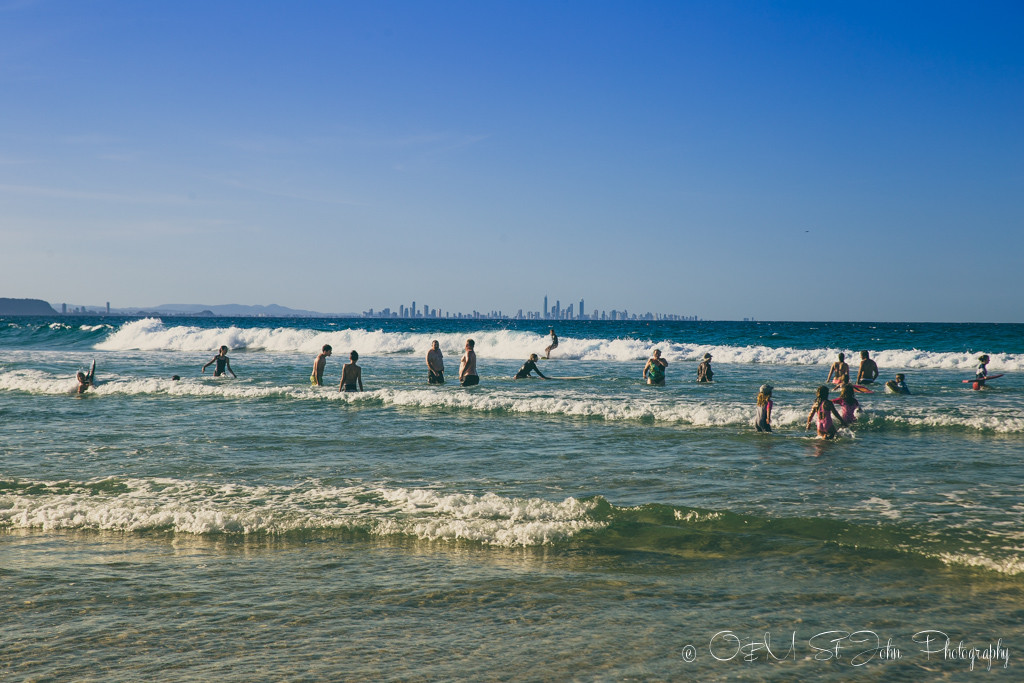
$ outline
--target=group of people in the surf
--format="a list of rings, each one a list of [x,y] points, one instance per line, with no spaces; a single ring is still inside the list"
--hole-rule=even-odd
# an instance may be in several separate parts
[[[850,383],[850,368],[843,353],[838,353],[838,360],[831,365],[825,384],[818,387],[812,408],[807,418],[806,429],[815,427],[819,438],[834,439],[837,433],[836,421],[842,426],[851,426],[862,408],[855,396],[856,392],[873,393],[866,385],[874,384],[880,375],[877,365],[867,350],[863,350],[856,382]],[[759,387],[753,424],[758,432],[771,432],[772,395],[773,387],[766,383]],[[460,361],[459,384],[466,387],[479,385],[474,339],[466,339],[465,352]],[[349,355],[349,362],[343,366],[339,388],[341,392],[363,391],[362,368],[356,363],[360,355],[353,349]],[[649,385],[664,385],[668,361],[656,347],[643,368],[642,377]],[[438,341],[434,340],[426,355],[429,385],[445,384],[443,355]],[[312,386],[323,386],[323,378],[327,360],[333,353],[331,345],[325,344],[315,360],[310,379]],[[203,374],[210,365],[215,365],[214,376],[218,377],[228,373],[237,378],[230,365],[227,345],[220,347],[219,353],[201,368]],[[532,352],[513,379],[527,379],[535,372],[539,378],[548,379],[537,366],[538,354]],[[987,369],[990,357],[981,354],[974,379],[970,380],[974,389],[981,389],[987,380],[1001,375],[989,376]],[[697,369],[697,383],[712,383],[714,374],[711,367],[712,353],[705,353]],[[78,383],[76,391],[80,395],[96,384],[94,360],[88,373],[79,370],[76,376]],[[903,373],[897,373],[894,379],[885,383],[886,393],[911,394]],[[559,344],[555,330],[550,329],[551,343],[545,350],[545,360]],[[830,399],[830,383],[839,389],[839,398]]]
[[[831,365],[825,384],[818,387],[812,408],[807,418],[806,429],[816,428],[819,438],[834,439],[837,433],[837,422],[842,426],[851,426],[862,409],[855,393],[874,393],[866,385],[874,384],[878,380],[879,372],[877,365],[867,350],[862,350],[859,370],[855,382],[850,383],[850,369],[845,360],[845,354],[839,352],[837,361]],[[758,432],[771,432],[772,393],[774,388],[769,384],[764,384],[759,388],[753,425]],[[662,356],[660,349],[655,349],[644,368],[643,376],[649,385],[665,385],[665,373],[668,363]],[[903,373],[896,373],[894,379],[884,383],[886,393],[907,395],[911,394]],[[989,376],[986,368],[990,360],[989,355],[981,355],[973,384],[974,389],[982,388],[985,381],[1001,375]],[[710,366],[712,355],[706,352],[697,370],[697,382],[702,383],[711,382],[713,375]],[[829,383],[838,389],[839,397],[831,400]]]

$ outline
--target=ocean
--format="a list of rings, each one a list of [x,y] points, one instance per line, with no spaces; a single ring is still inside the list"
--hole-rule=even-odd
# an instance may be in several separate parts
[[[0,320],[0,681],[913,681],[1022,680],[1024,628],[1024,324],[554,321],[560,346],[538,366],[552,380],[511,378],[529,355],[547,347],[549,321],[206,318],[143,319],[59,316]],[[829,442],[804,429],[815,393],[840,351],[856,371],[861,348],[871,351],[884,381],[904,372],[911,394],[861,393],[861,417]],[[465,339],[475,339],[481,385],[463,389],[455,380]],[[773,434],[752,428],[758,386],[774,385]],[[340,369],[352,349],[359,351],[365,392],[339,393]],[[448,384],[428,386],[424,356],[434,338],[441,343]],[[643,384],[641,370],[655,347],[669,362],[665,387]],[[199,371],[226,344],[237,380]],[[334,345],[322,388],[309,386],[313,360],[323,344]],[[989,373],[1005,373],[978,392],[969,383],[981,352],[990,355]],[[74,376],[96,360],[97,385],[79,397]],[[696,384],[696,366],[705,352],[713,354],[714,383]]]

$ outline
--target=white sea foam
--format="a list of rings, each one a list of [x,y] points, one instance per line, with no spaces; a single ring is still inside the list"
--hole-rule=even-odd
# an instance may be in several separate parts
[[[477,353],[482,357],[498,359],[520,359],[532,352],[543,353],[549,339],[545,334],[515,330],[483,330],[466,333],[385,332],[381,330],[347,329],[326,331],[286,328],[233,327],[207,329],[191,326],[168,326],[161,319],[149,318],[125,324],[95,347],[103,351],[156,350],[191,352],[213,352],[223,344],[230,348],[285,353],[316,354],[325,343],[339,350],[356,349],[363,355],[423,355],[436,338],[446,356],[460,356],[467,336],[475,340]],[[802,349],[756,345],[738,346],[627,339],[576,338],[562,337],[555,354],[557,358],[593,361],[639,361],[649,357],[654,348],[660,348],[669,362],[696,361],[710,351],[718,363],[829,366],[843,349],[826,348]],[[914,349],[875,350],[873,357],[881,367],[908,369],[949,369],[972,370],[977,366],[977,354],[960,352],[933,352]],[[990,372],[1008,372],[1024,370],[1024,354],[991,353]],[[848,357],[856,359],[854,350],[844,350]]]
[[[381,536],[405,535],[428,540],[469,540],[502,547],[546,545],[566,539],[581,531],[605,526],[588,518],[596,503],[567,498],[561,502],[499,496],[495,494],[441,493],[433,490],[378,486],[334,487],[313,481],[294,486],[253,486],[164,479],[108,479],[76,484],[67,482],[18,482],[33,487],[28,495],[13,487],[0,496],[0,527],[134,532],[154,530],[188,534],[282,534],[291,532],[354,529]]]
[[[629,396],[569,390],[548,394],[537,394],[499,387],[473,391],[432,388],[386,388],[352,393],[338,392],[331,387],[314,388],[304,384],[290,386],[260,383],[250,379],[230,380],[208,377],[186,377],[177,381],[166,378],[112,378],[89,389],[87,396],[131,396],[160,395],[185,398],[259,399],[274,398],[302,401],[332,401],[348,404],[400,406],[410,408],[456,410],[603,419],[609,421],[652,421],[660,424],[702,428],[735,426],[744,429],[750,426],[754,413],[751,403],[724,399],[711,401],[702,396]],[[973,406],[937,408],[933,406],[901,402],[893,405],[876,404],[860,414],[857,425],[872,427],[885,424],[906,425],[923,428],[952,427],[1009,434],[1024,433],[1024,409],[1005,406],[985,406],[982,411]],[[73,394],[78,386],[74,378],[53,375],[44,371],[23,369],[0,372],[0,390],[50,395]],[[776,429],[801,428],[806,420],[808,405],[784,403],[776,400],[771,420]]]

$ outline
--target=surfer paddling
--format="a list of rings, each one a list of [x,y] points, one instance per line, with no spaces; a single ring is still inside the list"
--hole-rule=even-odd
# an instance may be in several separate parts
[[[227,355],[228,351],[228,347],[224,345],[220,347],[219,354],[203,366],[201,372],[205,373],[206,368],[215,363],[214,377],[218,377],[222,375],[226,372],[230,372],[233,378],[238,378],[231,368],[229,359]]]
[[[531,377],[531,372],[536,372],[538,376],[544,379],[550,379],[543,375],[537,366],[535,361],[539,360],[537,354],[533,352],[514,377],[514,379],[522,379]]]

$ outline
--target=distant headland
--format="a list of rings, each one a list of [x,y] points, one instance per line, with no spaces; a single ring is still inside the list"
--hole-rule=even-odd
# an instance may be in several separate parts
[[[58,313],[48,302],[38,299],[24,299],[0,298],[0,315],[15,316],[49,316]]]

